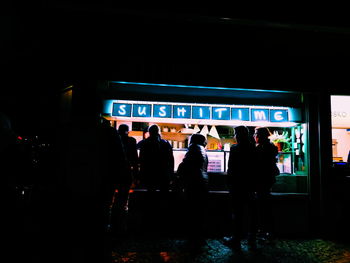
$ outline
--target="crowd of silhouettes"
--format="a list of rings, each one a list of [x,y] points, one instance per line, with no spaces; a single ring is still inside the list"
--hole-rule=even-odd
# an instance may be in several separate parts
[[[98,208],[101,230],[121,234],[126,234],[127,230],[130,190],[136,186],[145,188],[147,195],[145,208],[151,216],[169,205],[169,192],[173,181],[178,181],[185,198],[184,212],[187,224],[185,228],[190,240],[202,245],[206,237],[206,225],[208,217],[209,195],[208,158],[206,150],[207,140],[204,135],[197,133],[191,136],[187,151],[175,174],[173,149],[169,142],[161,137],[160,128],[155,124],[145,128],[143,132],[143,138],[137,143],[136,139],[129,135],[130,127],[126,124],[120,124],[117,129],[111,126],[111,122],[101,116],[97,130],[98,176],[96,202]],[[271,189],[279,172],[276,164],[278,151],[276,146],[269,141],[270,131],[265,127],[256,127],[253,136],[247,126],[239,126],[234,128],[234,138],[236,143],[231,146],[227,169],[228,186],[231,198],[232,218],[232,235],[224,239],[224,243],[237,250],[241,247],[241,241],[247,237],[249,246],[255,247],[257,235],[263,233],[266,239],[270,237],[274,230],[271,201]],[[23,176],[38,165],[38,158],[42,162],[41,166],[45,167],[45,163],[50,167],[51,162],[45,162],[45,158],[32,156],[28,159],[28,149],[33,149],[33,145],[26,143],[12,129],[10,120],[5,114],[0,113],[0,156],[3,178],[3,188],[1,200],[6,200],[3,206],[6,210],[6,218],[9,226],[13,225],[18,217],[15,213],[17,198],[18,186],[32,183],[25,180]],[[43,173],[38,169],[38,174]]]
[[[118,129],[113,128],[108,120],[103,119],[100,128],[100,155],[102,167],[101,174],[102,189],[101,196],[106,218],[105,222],[119,231],[126,231],[129,195],[131,187],[140,186],[146,188],[147,198],[147,211],[151,214],[164,208],[161,204],[166,205],[169,199],[169,192],[172,182],[176,179],[181,182],[182,191],[184,192],[186,207],[184,211],[187,216],[187,231],[189,239],[200,244],[204,242],[208,215],[209,186],[208,171],[208,156],[206,152],[207,139],[204,135],[197,133],[191,136],[188,149],[175,174],[174,171],[174,158],[172,146],[169,142],[161,137],[159,126],[155,124],[148,127],[143,131],[143,139],[137,143],[135,138],[129,136],[130,127],[125,124],[119,125]],[[247,126],[239,126],[234,128],[234,136],[236,144],[231,145],[227,172],[232,208],[232,236],[225,238],[224,243],[235,249],[240,249],[242,239],[247,237],[249,246],[255,247],[257,235],[263,233],[267,239],[273,232],[273,220],[271,206],[271,189],[279,172],[276,164],[278,151],[276,146],[269,141],[270,131],[265,127],[256,127],[253,136]],[[119,163],[116,170],[115,163]]]

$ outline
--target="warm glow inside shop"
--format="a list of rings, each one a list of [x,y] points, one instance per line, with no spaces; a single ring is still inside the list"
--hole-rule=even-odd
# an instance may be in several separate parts
[[[350,96],[338,95],[332,95],[331,98],[332,135],[332,149],[333,161],[336,163],[349,163],[350,161],[350,105]]]
[[[207,137],[207,151],[209,159],[208,171],[212,190],[226,190],[225,179],[230,146],[236,143],[234,136],[234,126],[245,125],[253,132],[256,126],[268,126],[272,134],[270,140],[279,148],[278,165],[280,173],[273,191],[283,193],[306,193],[308,178],[308,126],[303,120],[301,109],[282,105],[257,105],[252,100],[252,104],[222,103],[220,99],[216,102],[194,102],[193,97],[185,96],[177,101],[176,97],[166,100],[170,96],[155,96],[151,100],[149,95],[142,99],[135,94],[136,99],[132,99],[132,93],[121,93],[114,98],[105,98],[103,113],[106,119],[110,120],[113,127],[117,128],[121,124],[127,124],[130,129],[129,135],[139,141],[143,139],[143,130],[150,125],[156,124],[160,127],[162,138],[167,140],[172,144],[175,161],[175,172],[187,149],[190,136],[194,133],[201,133]],[[121,82],[124,88],[129,83]],[[186,90],[186,86],[181,86],[182,90]],[[114,85],[119,84],[115,81]],[[254,159],[251,164],[254,165]]]

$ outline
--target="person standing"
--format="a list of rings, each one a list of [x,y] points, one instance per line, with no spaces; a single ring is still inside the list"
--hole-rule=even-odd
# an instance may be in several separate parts
[[[267,127],[256,127],[255,130],[254,137],[256,144],[256,151],[257,155],[256,160],[256,167],[258,171],[256,183],[256,192],[258,205],[259,217],[259,229],[265,238],[269,239],[273,231],[273,221],[271,201],[271,189],[276,181],[276,176],[279,175],[279,170],[277,166],[277,160],[278,150],[276,146],[270,141],[269,137],[271,134]]]
[[[128,173],[125,177],[125,181],[121,182],[120,183],[117,190],[118,192],[114,196],[114,205],[117,213],[116,218],[119,232],[126,233],[127,223],[128,206],[129,198],[129,193],[132,183],[137,176],[138,172],[138,157],[136,145],[136,139],[129,136],[129,126],[125,124],[121,124],[118,128],[118,132],[120,136],[126,156],[128,168],[126,172]]]
[[[16,259],[18,251],[22,251],[23,247],[20,247],[24,225],[22,219],[22,212],[17,191],[18,179],[21,175],[21,168],[25,165],[20,157],[22,154],[22,149],[17,135],[13,129],[9,117],[4,113],[0,112],[0,165],[1,183],[0,200],[2,215],[1,233],[2,244],[4,244],[3,250],[6,258]]]
[[[188,228],[190,241],[195,245],[202,245],[205,241],[205,228],[208,215],[207,213],[209,189],[208,188],[208,176],[207,172],[208,162],[208,157],[205,148],[207,142],[204,135],[198,133],[191,135],[190,144],[184,158],[180,164],[178,170],[178,175],[183,183],[184,187],[187,204],[187,209],[186,213],[188,216],[189,223]]]
[[[103,225],[107,226],[108,231],[109,230],[113,229],[112,223],[115,221],[116,211],[113,203],[113,199],[116,189],[120,190],[124,187],[131,184],[130,171],[127,160],[127,157],[120,137],[116,129],[111,126],[108,120],[102,118],[97,130],[97,146],[99,161],[98,159],[99,167],[99,182],[97,202],[103,211],[104,220]]]
[[[158,189],[159,189],[162,195],[165,196],[167,195],[174,170],[174,159],[172,147],[168,141],[161,138],[160,131],[158,125],[153,125],[149,127],[149,137],[145,139],[140,149],[140,174],[141,180],[145,185],[149,192],[153,192]]]
[[[231,198],[232,206],[233,231],[232,232],[233,236],[224,239],[225,243],[234,249],[241,250],[241,241],[245,236],[245,230],[248,226],[249,235],[248,236],[248,243],[252,248],[256,246],[255,240],[256,230],[256,210],[254,186],[256,172],[253,163],[256,158],[256,153],[255,146],[249,135],[249,129],[245,126],[238,126],[234,128],[234,134],[237,144],[231,145],[228,163],[228,169],[227,173]],[[248,221],[248,225],[244,224]]]
[[[168,205],[170,200],[169,195],[170,184],[173,178],[174,168],[174,159],[172,145],[166,140],[161,138],[159,126],[155,124],[149,127],[149,137],[145,139],[141,146],[139,155],[140,167],[140,184],[142,185],[147,189],[147,193],[144,206],[146,218],[145,222],[148,224],[147,228],[152,229],[148,227],[151,226],[156,227],[156,231],[162,231],[163,227],[167,227],[166,222],[167,222],[166,217],[170,211]]]

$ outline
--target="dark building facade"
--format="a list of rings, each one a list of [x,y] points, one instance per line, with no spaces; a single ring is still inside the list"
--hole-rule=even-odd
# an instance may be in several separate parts
[[[70,118],[80,120],[69,128],[70,138],[74,141],[70,149],[78,166],[68,172],[66,176],[73,191],[80,188],[83,180],[85,184],[86,194],[92,193],[93,186],[87,182],[87,173],[92,178],[97,175],[90,172],[94,169],[93,155],[86,156],[81,147],[93,147],[95,141],[87,138],[93,138],[96,113],[111,117],[111,124],[116,127],[121,123],[126,123],[131,126],[132,135],[138,138],[138,130],[141,122],[148,124],[160,121],[152,116],[147,116],[146,120],[141,120],[130,113],[129,117],[116,117],[118,108],[108,112],[108,103],[114,107],[127,104],[146,105],[172,105],[193,106],[232,107],[237,106],[272,110],[297,109],[298,115],[294,124],[275,124],[270,122],[266,124],[280,135],[285,131],[294,136],[292,144],[295,149],[291,150],[292,154],[292,172],[286,163],[281,163],[280,169],[285,169],[278,178],[278,183],[273,190],[274,194],[275,215],[278,223],[277,228],[280,235],[339,235],[344,233],[340,223],[347,216],[343,206],[346,199],[338,199],[333,196],[334,189],[339,187],[338,172],[333,168],[332,155],[331,114],[330,91],[274,90],[269,90],[229,87],[216,87],[206,86],[203,80],[203,86],[190,86],[167,83],[138,83],[112,80],[114,81],[77,81],[72,84],[72,114]],[[211,176],[213,200],[222,201],[218,196],[219,191],[225,192],[224,186],[225,180],[220,180],[217,175],[226,171],[213,171]],[[195,122],[186,120],[174,121],[168,119],[157,123],[168,128],[177,128],[177,132],[183,128],[181,124]],[[185,148],[185,143],[182,139],[166,138],[173,142],[174,152],[181,152],[181,148]],[[207,123],[209,129],[214,124],[221,135],[224,126],[235,126],[234,121],[228,124],[216,121]],[[304,132],[304,137],[301,144],[304,159],[300,161],[297,143],[300,139],[297,134],[298,130]],[[211,152],[224,151],[224,147],[219,149],[215,146],[213,141]],[[255,122],[245,122],[249,126],[256,126]],[[83,196],[77,194],[78,201]],[[198,126],[202,129],[205,122]],[[71,160],[67,160],[67,165],[71,168],[69,164]],[[97,107],[102,104],[104,108]],[[87,172],[78,176],[83,171]],[[163,136],[169,133],[165,131]]]
[[[54,3],[32,7],[37,15],[33,19],[23,7],[9,6],[13,16],[6,19],[13,28],[7,39],[7,46],[11,47],[5,57],[6,67],[22,79],[20,83],[30,83],[31,88],[51,92],[43,98],[54,98],[59,106],[55,107],[57,122],[49,122],[57,137],[59,144],[61,178],[68,190],[70,199],[76,204],[93,199],[94,157],[96,116],[101,113],[100,106],[106,99],[175,103],[197,103],[217,105],[272,106],[298,108],[303,123],[307,125],[307,158],[308,168],[304,190],[297,194],[286,191],[276,196],[276,206],[281,212],[288,211],[285,225],[281,224],[280,233],[298,232],[302,233],[342,233],[342,228],[336,229],[337,225],[346,215],[340,206],[338,212],[331,208],[338,202],[333,195],[337,183],[333,181],[336,171],[332,164],[331,95],[347,95],[349,82],[347,75],[349,51],[348,47],[350,32],[346,24],[330,24],[320,19],[316,22],[310,18],[298,21],[273,16],[267,17],[231,14],[218,10],[210,14],[201,10],[178,10],[121,8],[109,3],[69,4],[61,0]],[[23,90],[24,86],[10,80],[18,90]],[[42,109],[37,108],[33,114],[39,116]],[[122,81],[139,85],[120,85]],[[16,98],[17,93],[10,93],[9,97]],[[31,96],[35,103],[40,96]],[[102,81],[88,80],[89,78],[102,79]],[[73,80],[59,81],[63,79],[83,79]],[[45,123],[38,117],[38,122]]]

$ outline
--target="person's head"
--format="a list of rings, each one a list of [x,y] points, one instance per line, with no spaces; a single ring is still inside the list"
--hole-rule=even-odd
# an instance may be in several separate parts
[[[151,125],[148,130],[150,137],[156,137],[160,135],[160,133],[159,135],[160,129],[158,125],[154,124],[155,125]]]
[[[201,145],[205,147],[207,143],[206,140],[205,136],[199,133],[195,133],[197,134],[193,134],[190,139],[190,144],[194,144]]]
[[[100,118],[101,124],[101,125],[106,126],[111,126],[111,125],[110,121],[103,117]]]
[[[249,129],[245,126],[241,125],[243,126],[238,126],[234,128],[235,135],[234,133],[234,135],[238,143],[245,141],[248,141],[249,139]]]
[[[125,136],[128,135],[129,131],[129,126],[125,124],[120,124],[118,128],[118,132],[121,136]]]
[[[254,136],[255,142],[259,144],[259,143],[263,143],[267,141],[269,141],[269,136],[271,136],[271,134],[268,128],[266,127],[256,127],[255,130]]]

